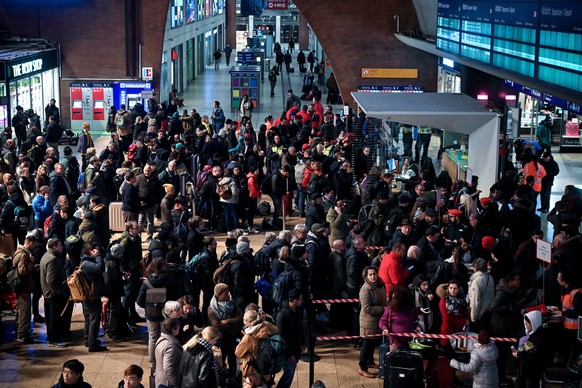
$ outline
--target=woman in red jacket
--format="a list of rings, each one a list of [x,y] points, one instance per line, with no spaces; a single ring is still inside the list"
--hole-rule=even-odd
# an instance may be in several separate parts
[[[261,197],[260,187],[258,182],[259,168],[255,168],[254,171],[250,171],[246,176],[247,180],[247,184],[249,195],[247,215],[248,231],[250,233],[260,233],[253,225],[255,215],[257,211],[257,204]]]
[[[437,289],[437,294],[440,298],[439,307],[442,317],[441,330],[441,334],[453,334],[462,331],[462,330],[468,322],[469,316],[469,309],[462,289],[458,280],[453,279],[446,285],[439,286]],[[440,343],[444,346],[450,346],[450,340],[443,339]]]

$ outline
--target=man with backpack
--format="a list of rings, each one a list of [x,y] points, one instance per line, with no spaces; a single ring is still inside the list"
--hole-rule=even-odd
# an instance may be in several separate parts
[[[224,283],[228,285],[237,308],[243,311],[249,303],[256,302],[256,294],[254,290],[254,277],[248,261],[252,259],[250,247],[248,242],[241,241],[236,244],[236,253],[232,258],[225,261],[221,266],[227,266],[222,273],[221,277],[217,279],[216,283]]]
[[[11,234],[14,242],[14,247],[23,242],[30,224],[30,209],[23,197],[21,190],[14,184],[7,186],[7,192],[8,198],[0,214],[0,227],[4,234]]]
[[[101,345],[98,339],[102,308],[101,301],[101,297],[105,295],[105,288],[103,274],[105,270],[105,265],[100,252],[99,244],[89,242],[84,245],[84,254],[81,261],[80,267],[92,292],[88,294],[83,302],[83,311],[85,318],[84,330],[85,342],[89,352],[97,352],[108,351],[107,347]]]
[[[277,77],[279,74],[277,66],[273,66],[269,72],[268,77],[268,79],[270,83],[271,89],[270,96],[273,97],[275,96],[275,89],[277,81]]]
[[[105,290],[105,295],[108,299],[108,306],[109,312],[107,324],[107,333],[110,339],[115,340],[119,340],[132,333],[127,325],[127,312],[123,313],[121,299],[124,295],[123,280],[123,275],[121,271],[121,260],[123,259],[124,249],[120,244],[113,244],[105,256],[104,259],[105,270],[103,275]]]
[[[135,304],[141,285],[141,271],[140,264],[142,257],[142,242],[140,234],[141,229],[135,221],[126,222],[126,229],[118,242],[124,249],[124,255],[120,267],[126,282],[124,286],[125,290],[125,295],[123,299],[123,308],[128,311],[131,320],[135,323],[143,322],[146,320],[139,316],[135,308]]]
[[[292,386],[294,376],[297,363],[301,356],[307,349],[303,344],[305,343],[305,337],[302,326],[303,318],[303,309],[301,308],[303,301],[303,296],[300,290],[292,289],[289,292],[287,301],[283,302],[280,310],[276,315],[276,325],[279,329],[279,333],[288,346],[284,349],[285,359],[285,363],[283,367],[283,374],[278,382],[277,387],[287,388]]]
[[[132,141],[132,137],[131,121],[130,116],[126,108],[125,104],[121,104],[120,107],[115,116],[114,122],[117,129],[117,132],[120,138],[123,152],[127,152]]]
[[[282,166],[280,170],[272,175],[265,179],[270,179],[270,191],[269,195],[273,202],[274,208],[273,213],[272,224],[275,229],[281,229],[279,219],[282,213],[281,212],[282,200],[289,188],[288,179],[291,173],[291,169],[287,164],[286,166]],[[260,188],[263,189],[263,186]]]
[[[195,289],[194,295],[196,301],[199,301],[199,294],[201,290],[203,294],[202,317],[205,325],[208,325],[208,309],[212,298],[214,294],[214,288],[213,275],[218,266],[218,263],[216,251],[218,243],[213,236],[206,236],[203,240],[204,248],[202,252],[190,259],[190,261],[187,266],[188,273]]]
[[[34,290],[35,284],[33,274],[35,266],[35,262],[31,250],[37,240],[32,235],[25,238],[23,246],[17,249],[13,256],[12,266],[16,268],[16,274],[19,278],[20,286],[12,289],[17,295],[17,308],[16,337],[18,342],[25,344],[34,344],[34,338],[30,335],[31,313],[31,295]],[[8,279],[11,287],[10,279]]]

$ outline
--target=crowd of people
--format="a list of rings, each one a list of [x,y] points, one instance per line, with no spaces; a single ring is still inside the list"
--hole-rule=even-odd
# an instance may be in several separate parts
[[[167,114],[170,108],[149,100],[147,114],[141,105],[110,110],[111,141],[97,153],[88,122],[84,124],[77,148],[81,161],[67,145],[62,152],[46,137],[60,123],[51,115],[44,130],[29,126],[15,143],[10,126],[2,134],[0,201],[3,239],[11,238],[16,249],[11,259],[22,281],[17,290],[17,342],[34,343],[30,322],[45,323],[49,346],[68,347],[73,306],[67,281],[79,266],[94,290],[83,303],[85,345],[90,353],[109,350],[98,338],[103,303],[108,304],[104,327],[110,340],[121,341],[131,336],[138,323],[147,323],[149,360],[156,386],[228,386],[241,379],[244,387],[274,386],[274,375],[282,370],[277,387],[291,387],[298,360],[305,356],[310,323],[316,331],[346,330],[349,335],[360,336],[359,375],[374,379],[374,351],[382,333],[389,336],[391,350],[408,347],[408,340],[390,333],[418,331],[451,334],[468,329],[483,333],[480,344],[489,347],[488,335],[508,337],[524,334],[543,337],[545,329],[534,320],[524,327],[522,309],[537,304],[542,289],[545,302],[563,310],[564,328],[560,332],[577,355],[576,318],[582,310],[577,281],[582,273],[576,253],[582,242],[578,229],[582,210],[582,194],[571,185],[546,217],[554,226],[552,263],[543,269],[536,257],[536,241],[543,237],[535,205],[541,196],[541,212],[549,210],[548,190],[559,170],[547,150],[540,159],[531,147],[524,155],[524,176],[520,182],[514,173],[493,185],[485,196],[479,189],[477,176],[469,183],[451,179],[445,171],[435,176],[423,157],[410,190],[395,191],[392,173],[376,166],[366,169],[370,148],[362,148],[357,160],[351,161],[354,133],[348,130],[367,121],[364,115],[341,117],[321,104],[321,94],[315,93],[307,106],[291,90],[279,117],[267,116],[256,132],[248,116],[227,120],[218,100],[209,117],[194,110]],[[535,382],[550,361],[531,348],[521,346],[515,356],[538,363],[536,368],[521,368],[521,381]],[[119,201],[126,228],[119,236],[111,235],[108,204]],[[511,344],[497,343],[496,364],[500,383],[507,382],[506,366]],[[260,226],[266,233],[261,247],[254,252],[248,235],[260,232],[254,223],[258,212],[265,216]],[[82,363],[73,359],[63,366],[63,379],[82,376]],[[359,298],[361,303],[330,305],[311,303],[323,298]],[[281,216],[294,213],[305,220],[286,229]],[[130,367],[125,376],[139,382],[144,372]],[[226,232],[225,249],[219,248],[214,233]],[[38,303],[43,296],[45,317],[40,315]],[[145,309],[145,318],[137,314],[136,304]],[[142,232],[146,235],[147,250],[142,250]],[[419,167],[409,159],[407,169]]]

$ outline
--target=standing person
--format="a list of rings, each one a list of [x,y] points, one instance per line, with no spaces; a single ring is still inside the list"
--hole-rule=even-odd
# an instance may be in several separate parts
[[[53,116],[54,121],[57,125],[58,124],[60,123],[60,116],[59,109],[56,105],[56,100],[52,98],[45,108],[45,126],[49,126],[49,120],[50,116]]]
[[[88,148],[93,148],[95,147],[94,143],[90,134],[90,124],[87,122],[83,122],[83,131],[79,137],[79,141],[77,147],[77,151],[81,155],[82,161],[82,166],[81,168],[84,172],[87,168],[87,164],[86,153]]]
[[[293,38],[294,37],[291,37],[288,42],[288,47],[290,52],[293,52],[295,44],[295,42]]]
[[[481,330],[478,335],[478,341],[471,353],[469,363],[463,363],[455,359],[451,359],[450,363],[451,367],[467,373],[471,373],[473,380],[473,388],[497,388],[499,385],[497,368],[495,360],[497,359],[499,353],[495,344],[490,338],[488,330]]]
[[[177,338],[180,332],[180,322],[179,318],[166,318],[162,324],[162,332],[155,346],[155,377],[156,387],[180,387],[180,365],[182,357],[182,349]]]
[[[228,43],[227,42],[225,49],[224,47],[224,52],[226,61],[226,65],[229,66],[232,53],[233,50],[230,44]]]
[[[84,364],[76,359],[72,359],[65,362],[62,368],[62,372],[57,383],[52,386],[52,388],[65,388],[69,387],[80,388],[91,388],[91,385],[83,381]]]
[[[217,362],[213,352],[213,347],[217,346],[220,336],[220,332],[212,326],[208,326],[202,330],[195,345],[185,349],[180,366],[181,388],[194,388],[198,387],[211,388],[219,388],[219,371]]]
[[[363,337],[359,360],[359,374],[367,378],[375,378],[376,376],[368,371],[368,368],[380,368],[375,362],[373,356],[375,348],[380,344],[378,338],[368,338],[368,336],[374,335],[380,333],[379,321],[383,314],[386,303],[386,292],[383,281],[378,278],[378,272],[376,267],[372,266],[366,266],[363,271],[362,276],[364,283],[359,293],[361,308],[359,317],[360,329],[360,336]]]
[[[551,190],[554,182],[554,177],[558,175],[560,171],[559,166],[549,151],[545,151],[543,155],[539,162],[544,168],[546,172],[546,176],[542,178],[541,183],[541,192],[540,201],[541,207],[537,210],[543,213],[547,213],[549,210]]]
[[[121,104],[119,109],[116,114],[115,119],[115,123],[117,131],[121,141],[121,151],[127,153],[129,149],[129,145],[132,143],[133,137],[131,125],[132,124],[131,119],[129,113],[126,109],[125,104]]]
[[[287,73],[288,75],[290,74],[292,59],[291,52],[288,50],[284,55],[284,61],[286,68]]]
[[[252,112],[254,107],[254,103],[253,102],[249,97],[248,95],[244,95],[243,98],[240,103],[239,114],[240,112],[241,117],[252,117]]]
[[[142,250],[141,229],[136,221],[130,221],[126,223],[126,229],[123,234],[119,243],[124,249],[124,255],[121,261],[120,266],[122,273],[126,280],[124,287],[124,296],[122,300],[124,311],[127,311],[133,323],[145,322],[145,319],[139,316],[135,307],[136,300],[142,284],[141,280],[142,272],[141,274],[140,262],[142,258]]]
[[[144,173],[138,176],[135,184],[138,189],[140,198],[140,204],[141,208],[139,218],[139,223],[142,230],[147,221],[147,237],[146,241],[151,241],[153,238],[153,234],[155,229],[154,224],[154,218],[156,205],[160,203],[163,196],[163,188],[155,172],[155,166],[152,162],[148,162],[144,169]]]
[[[370,265],[370,259],[366,251],[366,244],[364,240],[361,236],[357,236],[352,241],[352,245],[346,253],[346,272],[347,280],[346,285],[348,298],[357,298],[359,294],[359,291],[364,281],[362,277],[362,272],[366,267]],[[359,332],[359,306],[357,303],[352,305],[352,318],[350,326],[349,324],[348,334],[353,335],[357,335]]]
[[[281,167],[281,169],[270,177],[271,181],[271,193],[269,194],[273,202],[274,208],[273,212],[272,225],[275,229],[279,229],[278,225],[279,223],[279,218],[282,213],[281,208],[282,204],[282,200],[285,195],[287,191],[288,185],[288,178],[291,171],[290,166],[286,165]]]
[[[222,53],[221,49],[217,49],[213,54],[213,56],[215,64],[215,70],[218,70],[219,68],[220,63],[222,55]]]
[[[415,163],[418,163],[423,160],[427,157],[428,149],[430,144],[432,133],[432,129],[429,127],[418,127],[418,135],[415,147]],[[422,157],[420,157],[422,148]]]
[[[122,215],[124,222],[134,221],[138,222],[141,208],[141,202],[138,189],[135,185],[136,181],[136,177],[132,171],[127,171],[124,176],[124,183],[121,188],[122,209]]]
[[[54,167],[54,171],[49,175],[50,183],[50,202],[53,207],[57,202],[57,198],[62,195],[67,196],[65,197],[70,198],[71,192],[71,188],[68,182],[65,177],[64,172],[64,165],[60,163],[56,163]]]
[[[288,89],[288,95],[285,104],[285,112],[287,112],[296,104],[294,103],[300,104],[300,100],[298,96],[294,94],[293,89]]]
[[[518,373],[515,386],[519,388],[539,387],[547,367],[553,356],[546,330],[542,325],[542,316],[540,311],[535,310],[525,314],[524,319],[525,335],[519,339],[519,344],[518,348],[512,350],[513,357],[517,359],[519,364]],[[572,386],[565,382],[564,386]]]
[[[119,244],[113,244],[107,253],[104,258],[105,271],[103,276],[104,280],[104,285],[105,295],[108,299],[109,313],[107,325],[107,332],[110,339],[117,340],[123,338],[131,333],[127,326],[127,312],[123,312],[122,307],[122,297],[124,296],[123,277],[121,270],[121,263],[124,253],[124,248]]]
[[[195,290],[195,296],[202,292],[203,294],[202,317],[205,325],[209,325],[208,314],[209,306],[214,294],[214,290],[213,275],[218,266],[218,261],[216,252],[218,243],[213,236],[205,236],[203,240],[204,249],[200,254],[196,268],[195,275],[192,280]],[[200,298],[198,296],[197,302]]]
[[[313,72],[315,63],[317,59],[315,56],[315,50],[311,50],[313,51],[310,51],[307,57],[307,61],[309,64],[309,69],[312,73]]]
[[[256,233],[260,232],[254,227],[254,219],[257,209],[258,203],[261,197],[260,187],[258,182],[258,178],[260,171],[259,167],[254,169],[254,170],[249,172],[246,177],[249,196],[247,203],[248,207],[246,215],[247,217],[248,233]]]
[[[278,333],[279,329],[270,322],[264,320],[257,310],[246,310],[243,319],[243,328],[244,336],[235,349],[235,356],[242,361],[241,370],[243,373],[243,385],[248,386],[257,387],[263,384],[272,384],[273,380],[273,376],[265,371],[260,370],[256,361],[259,356],[262,341],[269,341],[268,337]]]
[[[388,303],[379,322],[379,326],[384,336],[388,336],[392,333],[400,333],[421,332],[421,327],[418,320],[418,310],[416,307],[414,299],[408,288],[396,285],[390,289]],[[391,350],[407,348],[410,338],[405,337],[389,336]]]
[[[277,82],[277,77],[279,74],[277,66],[273,66],[270,70],[268,76],[268,81],[269,79],[271,89],[270,96],[273,97],[275,96],[275,89]]]
[[[220,102],[218,101],[214,101],[213,109],[211,114],[212,126],[215,134],[218,134],[220,130],[224,127],[226,119],[223,110],[220,106]]]
[[[465,300],[465,296],[458,280],[452,279],[447,285],[437,287],[437,294],[440,298],[439,307],[442,318],[441,329],[440,334],[453,334],[462,331],[468,321],[469,317],[468,306]],[[449,340],[441,340],[441,344],[444,346],[450,345]]]
[[[284,58],[284,54],[280,51],[277,51],[275,57],[275,62],[277,63],[279,72],[282,74],[282,66],[285,60]]]
[[[283,388],[290,387],[292,383],[297,363],[302,353],[306,351],[304,344],[304,333],[302,329],[302,324],[303,308],[302,310],[303,297],[298,289],[292,289],[289,292],[287,301],[283,302],[280,310],[276,316],[276,326],[279,330],[281,336],[287,344],[285,351],[285,364],[283,368],[283,374],[280,379],[277,386]]]
[[[31,236],[27,236],[22,247],[17,249],[13,256],[13,260],[12,264],[17,268],[17,273],[23,283],[21,289],[15,290],[17,297],[17,310],[16,335],[17,341],[24,344],[34,344],[34,338],[30,335],[31,313],[31,296],[35,286],[33,274],[35,267],[35,261],[31,251],[36,241],[35,237]]]
[[[105,295],[103,274],[105,270],[105,265],[100,252],[99,244],[95,243],[87,242],[84,247],[84,255],[81,259],[81,263],[80,267],[88,281],[93,288],[93,292],[92,299],[83,302],[83,311],[85,320],[84,327],[84,334],[86,343],[89,352],[95,352],[108,351],[107,347],[101,345],[98,339],[102,308],[101,297]]]
[[[111,133],[116,131],[115,118],[117,113],[117,109],[115,106],[111,106],[108,112],[108,117],[106,126],[106,130]]]
[[[552,130],[551,132],[552,124],[552,119],[550,114],[547,114],[544,120],[540,122],[537,128],[536,133],[536,138],[539,144],[542,148],[541,152],[546,151],[544,152],[551,153],[552,135]]]
[[[40,266],[40,272],[41,286],[45,302],[45,312],[47,332],[47,341],[50,346],[61,347],[66,347],[65,336],[70,329],[70,317],[72,313],[72,303],[65,313],[65,316],[61,315],[67,304],[69,296],[69,290],[66,284],[66,277],[63,254],[64,247],[60,240],[52,238],[47,241],[47,251],[41,259]]]
[[[470,315],[472,330],[474,332],[484,329],[489,329],[490,317],[489,312],[489,308],[495,296],[495,282],[493,278],[487,271],[487,262],[481,258],[476,258],[473,264],[474,273],[471,276],[468,285],[468,298],[470,310]]]
[[[1,210],[0,217],[0,227],[3,234],[11,234],[14,242],[14,247],[23,243],[30,223],[30,211],[28,205],[25,201],[21,192],[17,185],[13,184],[7,187],[8,199]]]
[[[305,64],[306,62],[306,58],[304,53],[301,49],[297,55],[297,62],[299,67],[299,71],[303,74],[306,70]]]

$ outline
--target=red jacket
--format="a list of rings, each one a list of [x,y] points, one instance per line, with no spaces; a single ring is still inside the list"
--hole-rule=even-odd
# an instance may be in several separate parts
[[[246,177],[247,177],[247,184],[249,192],[249,197],[252,198],[261,198],[261,194],[260,189],[257,178],[253,173],[249,172]]]
[[[393,251],[383,256],[378,275],[385,282],[387,296],[391,290],[394,285],[405,287],[406,285],[406,280],[411,271],[404,268],[402,262],[402,258]]]
[[[310,167],[305,167],[303,180],[301,184],[304,189],[307,189],[310,179],[311,174],[315,171]]]
[[[468,310],[466,310],[459,316],[449,313],[446,308],[446,301],[445,297],[442,297],[439,303],[439,307],[442,317],[441,330],[440,334],[454,334],[460,332],[467,323],[470,316]],[[442,339],[440,343],[444,346],[449,343],[449,340]]]

